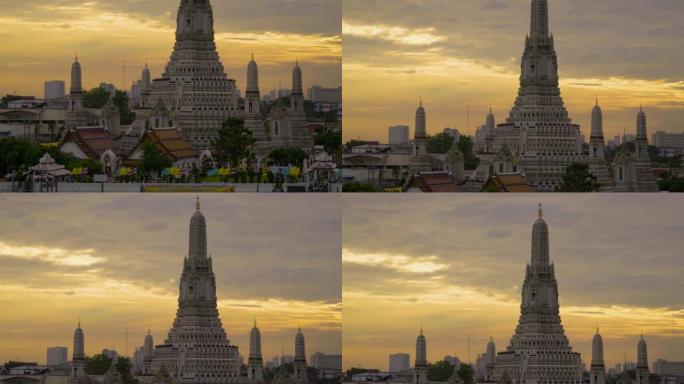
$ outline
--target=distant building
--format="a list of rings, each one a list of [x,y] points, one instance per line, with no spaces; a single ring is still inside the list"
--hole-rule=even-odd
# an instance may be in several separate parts
[[[321,352],[317,352],[310,356],[311,361],[311,365],[315,368],[319,370],[342,370],[342,355],[329,355]]]
[[[116,350],[103,349],[101,353],[103,355],[113,360],[117,360],[119,356],[118,352],[114,351]]]
[[[11,375],[40,375],[45,374],[48,370],[48,366],[40,366],[35,363],[31,363],[30,365],[24,365],[16,367],[10,368],[9,373]]]
[[[281,357],[280,362],[281,366],[283,364],[290,364],[294,362],[294,357],[290,355],[285,355]]]
[[[658,131],[653,134],[652,139],[652,144],[657,147],[684,148],[684,133],[669,133],[662,131]]]
[[[451,137],[456,141],[458,141],[461,135],[459,131],[457,129],[453,128],[444,128],[443,133]]]
[[[394,145],[405,144],[409,142],[409,127],[405,125],[398,125],[394,126],[389,126],[389,145]]]
[[[59,80],[54,80],[50,81],[46,81],[44,84],[44,100],[50,100],[66,96],[65,95],[65,81]]]
[[[636,140],[636,136],[632,134],[624,134],[622,137],[622,144],[630,143],[635,141]]]
[[[41,105],[45,104],[45,100],[37,99],[32,97],[28,98],[22,99],[8,102],[8,109],[29,109],[41,106]]]
[[[658,359],[658,360],[654,362],[654,373],[662,377],[680,377],[684,378],[684,361],[680,362],[673,362],[662,359]]]
[[[394,354],[389,354],[389,373],[391,374],[406,371],[410,368],[410,354],[406,353],[398,353]]]
[[[109,93],[113,94],[115,93],[117,89],[115,85],[110,83],[100,83],[99,88],[100,88],[108,92]]]
[[[443,360],[458,368],[459,366],[460,368],[461,363],[460,359],[458,357],[454,356],[446,355]]]
[[[58,346],[52,347],[47,348],[47,367],[57,367],[66,366],[68,361],[68,354],[67,347]]]
[[[308,99],[315,103],[327,104],[331,104],[342,105],[342,87],[334,88],[325,88],[318,86],[312,86],[308,91]]]

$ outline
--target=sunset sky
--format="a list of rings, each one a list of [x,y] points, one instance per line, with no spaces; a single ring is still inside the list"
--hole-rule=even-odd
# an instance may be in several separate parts
[[[454,125],[463,133],[472,134],[476,126],[483,125],[490,104],[498,122],[504,122],[516,97],[525,35],[529,32],[530,0],[478,0],[456,1],[434,0],[345,0],[343,10],[344,66],[345,140],[357,138],[387,142],[387,130],[390,125],[409,124],[413,136],[415,110],[422,95],[427,113],[427,132],[434,134]],[[558,55],[562,94],[571,117],[588,137],[591,110],[598,96],[604,112],[604,132],[607,139],[622,133],[625,125],[628,133],[634,133],[639,105],[643,103],[649,122],[649,135],[658,130],[684,132],[684,51],[680,47],[684,32],[681,16],[684,12],[684,2],[677,0],[579,0],[569,1],[549,0],[551,29]],[[470,105],[470,125],[466,125]]]
[[[195,195],[78,195],[1,196],[0,273],[0,363],[12,359],[45,362],[47,346],[68,346],[71,357],[73,332],[80,317],[85,335],[85,353],[92,356],[105,348],[114,348],[122,354],[125,348],[125,329],[128,328],[128,354],[143,343],[147,328],[151,328],[156,344],[162,343],[175,317],[182,264],[188,248],[188,225],[195,208]],[[261,330],[264,358],[269,360],[283,351],[293,356],[295,331],[300,324],[306,337],[307,357],[314,352],[341,353],[340,197],[320,196],[315,199],[294,196],[202,195],[202,209],[207,221],[209,253],[213,256],[221,320],[231,342],[239,346],[243,356],[249,352],[249,334],[255,317]]]
[[[140,78],[145,61],[149,62],[153,77],[159,77],[170,57],[175,39],[175,21],[180,0],[141,1],[137,0],[104,1],[56,0],[34,0],[30,1],[0,0],[0,39],[4,42],[0,48],[0,94],[16,94],[42,96],[44,80],[65,80],[68,90],[71,63],[77,50],[83,67],[83,79],[85,88],[92,88],[103,82],[112,82],[121,89],[123,81],[122,64],[126,61],[126,82],[122,88],[129,89],[132,81]],[[228,76],[236,79],[243,92],[246,85],[246,67],[253,51],[260,70],[260,84],[262,93],[278,88],[280,81],[284,88],[291,88],[291,72],[297,57],[303,70],[305,88],[315,85],[336,87],[341,85],[341,3],[337,0],[213,0],[217,47]]]
[[[539,197],[503,197],[498,198],[433,195],[418,199],[403,195],[379,196],[345,195],[343,217],[343,267],[344,367],[356,366],[387,369],[389,353],[409,352],[413,365],[416,338],[422,323],[427,340],[429,361],[441,360],[447,353],[468,361],[467,338],[471,335],[470,360],[474,362],[476,355],[485,351],[489,336],[493,335],[498,351],[505,350],[517,324],[525,265],[529,262],[532,225],[536,219]],[[544,215],[550,231],[550,255],[558,278],[562,322],[574,350],[580,352],[588,366],[591,358],[591,341],[598,323],[603,334],[606,364],[611,366],[622,361],[625,352],[629,361],[635,361],[638,337],[642,331],[648,343],[649,363],[661,358],[678,361],[684,360],[684,289],[681,236],[683,230],[681,198],[666,196],[648,196],[549,195],[543,197]]]

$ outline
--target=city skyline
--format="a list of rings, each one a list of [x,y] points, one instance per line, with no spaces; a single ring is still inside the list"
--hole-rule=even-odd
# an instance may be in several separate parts
[[[100,195],[90,194],[76,200],[63,196],[4,196],[0,203],[7,216],[21,219],[3,221],[4,232],[0,237],[0,258],[6,270],[0,280],[0,305],[7,309],[0,322],[0,360],[44,361],[47,347],[62,345],[71,349],[71,339],[79,318],[85,334],[86,354],[93,355],[106,348],[123,353],[128,329],[128,356],[141,344],[149,326],[157,344],[165,339],[174,319],[178,297],[178,280],[188,248],[188,223],[194,211],[195,195]],[[294,354],[294,336],[301,325],[310,352],[341,353],[340,216],[334,212],[340,200],[335,197],[323,197],[314,201],[300,197],[274,197],[209,195],[200,197],[207,223],[209,252],[212,256],[216,280],[219,312],[229,339],[246,356],[249,349],[249,333],[256,319],[262,334],[262,348],[266,361],[275,356]]]
[[[69,69],[77,51],[83,67],[85,89],[97,87],[102,82],[112,82],[120,89],[129,90],[133,81],[140,79],[143,68],[148,62],[153,78],[159,77],[168,61],[174,42],[178,0],[166,0],[142,5],[134,1],[124,1],[112,3],[46,0],[38,2],[20,3],[0,0],[1,21],[0,36],[13,43],[3,45],[3,55],[13,59],[0,64],[0,93],[42,96],[44,81],[63,80],[69,85]],[[260,80],[264,93],[278,89],[280,84],[286,89],[290,88],[292,67],[297,59],[305,74],[304,83],[306,89],[314,85],[336,87],[341,85],[341,5],[334,2],[273,0],[260,0],[247,3],[231,0],[213,3],[217,49],[229,78],[234,78],[242,91],[246,88],[247,65],[253,52],[260,68]],[[122,67],[126,61],[126,80],[124,86]],[[32,50],[25,49],[29,41]]]
[[[470,338],[470,362],[474,364],[477,354],[484,353],[491,334],[499,351],[506,350],[520,315],[520,291],[530,254],[530,236],[540,198],[503,198],[469,197],[455,201],[447,196],[427,197],[419,201],[399,195],[383,198],[386,205],[379,206],[373,196],[344,197],[343,229],[344,367],[387,368],[389,353],[410,352],[413,365],[415,342],[422,325],[427,342],[428,361],[437,361],[448,355],[455,355],[468,362],[468,334]],[[606,367],[623,362],[625,352],[629,361],[635,361],[637,342],[642,331],[649,346],[649,364],[658,359],[681,360],[684,305],[679,294],[684,287],[678,276],[682,273],[678,245],[681,226],[675,223],[677,198],[651,200],[647,206],[638,204],[643,197],[549,195],[543,199],[544,217],[550,230],[550,254],[558,279],[562,322],[574,351],[580,352],[588,368],[591,357],[591,341],[598,325],[604,340]]]
[[[498,124],[506,119],[516,96],[520,71],[520,59],[525,37],[529,31],[529,0],[498,0],[478,2],[451,2],[429,1],[418,4],[409,0],[366,2],[353,0],[346,3],[343,11],[345,114],[344,140],[357,139],[387,141],[387,128],[392,125],[409,124],[414,133],[413,115],[421,95],[427,112],[428,134],[435,134],[447,127],[457,128],[461,133],[472,135],[476,127],[481,126],[491,105]],[[550,1],[551,31],[554,35],[558,57],[562,95],[574,122],[581,125],[582,132],[588,140],[592,110],[597,96],[604,113],[604,128],[606,141],[624,132],[634,134],[639,105],[643,105],[649,117],[649,133],[659,131],[682,132],[681,121],[684,117],[681,69],[677,64],[684,56],[674,45],[684,31],[675,15],[684,9],[684,5],[671,0],[661,0],[656,7],[645,7],[643,2],[610,0],[599,3],[582,0],[571,3]]]

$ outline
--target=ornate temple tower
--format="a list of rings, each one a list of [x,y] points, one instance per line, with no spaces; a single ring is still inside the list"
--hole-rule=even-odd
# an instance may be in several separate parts
[[[73,352],[71,366],[71,374],[69,380],[69,384],[87,384],[89,381],[86,376],[85,369],[86,368],[84,347],[84,333],[81,327],[80,320],[78,326],[74,333],[73,340]]]
[[[148,328],[148,333],[145,337],[144,341],[143,354],[143,373],[148,375],[151,371],[151,366],[154,355],[154,341],[149,329]]]
[[[176,39],[173,52],[161,78],[153,80],[151,100],[155,101],[162,96],[165,103],[177,117],[177,127],[200,149],[205,149],[210,147],[224,121],[230,117],[238,115],[237,104],[239,96],[233,81],[228,79],[216,48],[214,36],[214,23],[212,7],[209,0],[181,0],[177,16]]]
[[[596,333],[593,338],[592,343],[592,357],[590,373],[590,384],[605,384],[606,380],[606,374],[603,355],[603,341],[601,336],[597,327]]]
[[[612,190],[612,187],[608,170],[609,166],[606,160],[605,139],[604,141],[602,111],[598,103],[598,97],[594,109],[593,107],[591,122],[592,120],[589,148],[589,152],[587,161],[590,171],[601,185],[601,191],[607,191]]]
[[[295,338],[295,356],[293,366],[294,371],[292,377],[288,381],[288,383],[293,384],[308,384],[307,365],[305,349],[305,340],[300,328],[299,328]]]
[[[240,372],[237,348],[230,345],[227,335],[222,326],[217,307],[216,284],[211,257],[207,254],[207,241],[206,220],[200,209],[198,197],[195,212],[190,221],[188,254],[184,260],[179,289],[178,308],[175,320],[163,345],[158,345],[155,349],[152,365],[152,374],[158,374],[163,364],[178,384],[221,384],[235,381]]]
[[[558,289],[554,266],[549,257],[549,232],[547,223],[543,219],[542,207],[540,203],[538,217],[533,227],[531,247],[531,261],[527,266],[522,292],[521,313],[516,330],[506,351],[500,352],[497,356],[494,377],[499,380],[507,370],[515,383],[537,384],[551,382],[573,384],[582,384],[582,371],[580,354],[572,351],[568,338],[565,336],[559,312]]]
[[[147,63],[145,63],[145,67],[142,72],[141,95],[141,108],[145,109],[150,107],[150,94],[152,85],[151,80],[151,73]]]
[[[423,172],[429,172],[431,168],[430,162],[427,151],[426,113],[421,99],[415,114],[415,124],[414,143],[413,154],[410,161],[411,173],[416,174]]]
[[[580,138],[580,127],[572,122],[564,105],[559,86],[557,55],[554,46],[554,37],[549,33],[548,0],[532,0],[530,33],[525,40],[525,47],[521,64],[520,86],[517,98],[506,122],[498,126],[493,147],[498,151],[506,142],[514,153],[521,156],[523,169],[527,179],[541,191],[553,191],[559,185],[568,166],[575,162],[583,161]]]
[[[489,153],[493,152],[494,148],[493,148],[495,133],[496,124],[495,117],[490,106],[489,112],[486,119],[485,128],[486,135],[485,138],[485,153]]]
[[[66,129],[74,129],[80,127],[84,127],[88,125],[88,116],[83,106],[82,72],[82,68],[77,55],[76,55],[75,60],[71,67],[71,82],[69,100],[69,106],[66,112],[65,121],[65,125]]]
[[[486,351],[485,374],[485,381],[493,381],[494,375],[494,370],[496,362],[496,347],[492,337],[490,337],[490,341],[488,342]]]
[[[640,339],[638,343],[637,358],[636,375],[636,384],[650,384],[650,375],[648,362],[647,349],[647,345],[642,334]]]
[[[311,135],[308,131],[304,107],[304,103],[303,80],[302,71],[297,61],[292,73],[292,91],[290,97],[289,123],[291,128],[291,144],[302,148],[309,151],[313,146],[313,139]]]
[[[253,137],[256,141],[256,151],[257,158],[264,159],[268,154],[268,145],[266,132],[264,126],[264,119],[262,116],[260,108],[261,101],[259,85],[259,81],[258,66],[252,53],[252,57],[247,67],[247,84],[244,109],[245,127],[251,131]]]
[[[263,374],[263,362],[261,350],[261,338],[260,331],[257,327],[256,320],[250,334],[250,349],[248,363],[248,381],[252,383],[264,383]]]
[[[613,165],[615,172],[615,192],[658,192],[659,188],[650,163],[650,158],[648,154],[647,121],[643,108],[640,108],[637,118],[637,125],[635,143],[635,154],[628,153],[626,148],[616,156]]]
[[[637,159],[648,159],[648,146],[647,127],[647,123],[646,116],[643,110],[643,107],[641,107],[637,115],[636,135],[635,142],[635,151]]]
[[[416,343],[416,353],[415,366],[413,374],[412,384],[427,384],[428,382],[427,375],[428,371],[427,354],[426,338],[423,334],[423,330],[421,326],[420,334],[417,338]]]

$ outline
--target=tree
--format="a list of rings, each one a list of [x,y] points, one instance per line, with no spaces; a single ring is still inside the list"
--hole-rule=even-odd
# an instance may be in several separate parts
[[[121,374],[124,384],[134,384],[138,381],[133,377],[132,372],[132,363],[128,357],[119,357],[116,363],[116,367],[117,371]]]
[[[479,165],[481,159],[477,158],[474,152],[474,144],[471,136],[460,135],[457,146],[460,151],[464,154],[465,166],[465,170],[475,170]]]
[[[153,175],[154,177],[158,176],[161,171],[171,166],[173,161],[161,152],[157,146],[150,142],[144,142],[141,147],[143,153],[143,157],[140,166],[140,171],[145,175]]]
[[[105,355],[101,354],[98,354],[90,357],[86,357],[86,374],[91,375],[104,375],[110,368],[112,363],[112,359]]]
[[[440,133],[433,136],[428,137],[427,149],[428,153],[439,154],[443,154],[447,153],[452,146],[454,141],[453,137],[445,133]]]
[[[244,126],[244,120],[240,118],[230,118],[224,122],[222,127],[219,131],[218,137],[213,144],[214,148],[213,157],[217,163],[224,164],[230,163],[232,167],[237,168],[241,160],[249,158],[252,153],[253,147],[256,141],[252,136],[251,131]]]
[[[462,363],[458,371],[458,374],[460,378],[463,382],[465,384],[473,384],[475,383],[474,376],[474,372],[473,368],[469,365],[463,364]]]
[[[567,168],[566,172],[563,176],[563,182],[557,189],[558,192],[597,192],[601,186],[596,177],[590,173],[588,164],[583,163],[573,163]]]
[[[337,132],[330,130],[324,129],[317,132],[314,136],[314,141],[315,145],[320,145],[324,146],[326,152],[330,154],[338,153],[341,149],[342,141],[342,137],[341,132]]]
[[[290,165],[302,168],[304,160],[308,157],[305,151],[300,148],[280,148],[272,151],[269,155],[269,164],[279,166],[286,166]]]
[[[446,382],[453,373],[455,367],[450,363],[446,361],[442,360],[437,362],[428,364],[428,381],[435,382]]]
[[[105,106],[111,94],[105,88],[97,87],[83,93],[83,104],[84,108],[88,108],[99,109]],[[129,97],[124,91],[117,90],[114,95],[113,99],[114,103],[118,108],[120,113],[120,123],[123,125],[129,125],[133,123],[137,115],[129,109]]]

